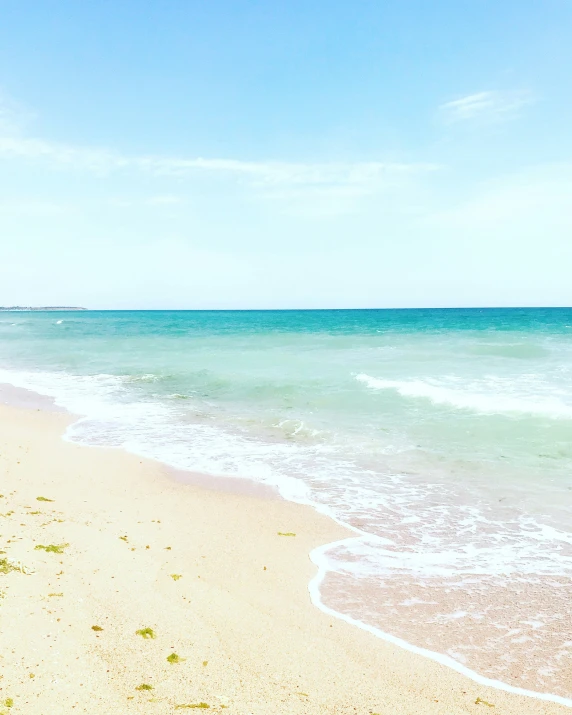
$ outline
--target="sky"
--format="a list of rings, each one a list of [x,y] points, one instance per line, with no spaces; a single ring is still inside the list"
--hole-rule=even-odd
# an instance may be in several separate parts
[[[96,3],[61,0],[0,0],[0,305],[77,305],[100,309],[341,308],[572,305],[572,41],[572,2],[568,0],[273,0],[100,0]]]

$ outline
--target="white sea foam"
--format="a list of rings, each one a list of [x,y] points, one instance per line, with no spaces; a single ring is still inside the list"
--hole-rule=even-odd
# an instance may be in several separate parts
[[[250,478],[278,488],[285,498],[312,505],[345,524],[359,522],[362,539],[353,543],[354,552],[335,559],[335,570],[349,569],[362,575],[398,572],[429,576],[455,573],[498,574],[572,574],[572,535],[529,517],[511,515],[510,521],[485,512],[480,506],[469,507],[456,502],[447,485],[412,482],[404,476],[367,470],[331,445],[307,442],[269,441],[245,432],[231,431],[211,420],[188,420],[192,401],[130,401],[128,388],[132,378],[102,374],[91,376],[74,376],[63,373],[35,373],[0,371],[0,380],[49,395],[61,406],[82,417],[68,429],[67,438],[84,444],[121,447],[129,451],[162,461],[176,468],[218,475]],[[300,433],[304,424],[293,421],[291,433]]]
[[[480,392],[460,387],[455,389],[446,385],[420,380],[392,380],[376,378],[363,373],[356,375],[356,380],[375,390],[394,390],[403,397],[426,399],[437,405],[444,405],[485,414],[505,414],[516,413],[554,418],[572,419],[572,406],[553,396],[515,396],[496,391],[498,384],[489,384],[487,391]]]

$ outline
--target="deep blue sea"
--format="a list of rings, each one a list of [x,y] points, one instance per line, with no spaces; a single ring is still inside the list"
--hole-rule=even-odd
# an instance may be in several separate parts
[[[81,443],[121,447],[181,469],[254,480],[277,487],[285,498],[310,504],[356,530],[354,538],[313,555],[321,567],[320,599],[327,607],[489,677],[537,692],[572,697],[572,631],[570,617],[572,562],[572,309],[476,309],[472,310],[385,310],[190,312],[0,312],[0,380],[48,395],[81,418],[68,431],[67,438]]]

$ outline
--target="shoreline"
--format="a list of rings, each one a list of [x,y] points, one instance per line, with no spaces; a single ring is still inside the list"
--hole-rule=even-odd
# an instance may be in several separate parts
[[[563,706],[555,704],[554,699],[525,697],[491,687],[491,682],[478,684],[455,672],[447,665],[439,665],[427,658],[404,649],[398,640],[382,639],[347,623],[348,619],[336,612],[328,614],[326,608],[316,602],[315,592],[311,604],[308,593],[321,577],[308,557],[348,534],[347,531],[310,507],[279,499],[268,499],[263,495],[226,493],[222,490],[175,481],[167,468],[114,448],[108,449],[97,447],[87,450],[82,446],[61,439],[62,433],[71,422],[69,413],[51,412],[48,404],[42,408],[0,406],[0,422],[4,428],[2,432],[2,455],[22,449],[5,437],[6,433],[16,432],[19,443],[29,440],[29,447],[42,462],[41,449],[49,449],[51,455],[59,456],[59,465],[63,469],[73,453],[72,464],[78,463],[96,479],[101,481],[101,467],[105,464],[117,471],[118,466],[127,466],[129,475],[123,484],[113,484],[114,489],[120,488],[111,507],[116,510],[121,503],[123,511],[134,510],[129,487],[137,487],[137,503],[142,502],[147,509],[155,504],[151,496],[167,495],[173,510],[167,510],[168,516],[181,532],[185,529],[185,519],[174,513],[184,505],[196,515],[205,501],[214,514],[234,504],[232,515],[237,518],[236,504],[240,503],[256,522],[268,520],[270,513],[276,520],[273,526],[276,531],[265,529],[263,539],[247,550],[249,563],[264,551],[266,561],[273,562],[282,570],[290,569],[287,601],[282,598],[289,579],[279,578],[279,587],[267,594],[276,618],[270,621],[270,628],[273,632],[293,602],[302,614],[305,626],[302,651],[307,658],[308,640],[324,645],[322,632],[327,627],[329,639],[314,660],[320,662],[320,668],[306,660],[306,666],[316,675],[315,695],[297,695],[304,700],[291,709],[281,708],[275,712],[333,712],[328,708],[335,707],[334,712],[353,712],[357,701],[363,699],[362,693],[368,693],[369,702],[361,704],[365,712],[384,712],[389,702],[393,702],[393,712],[430,712],[449,713],[454,705],[455,712],[472,712],[477,699],[503,705],[503,712],[564,712]],[[356,680],[340,692],[339,684],[332,690],[331,680],[326,688],[318,686],[324,667],[326,672],[338,672],[341,667]],[[249,522],[240,517],[238,524],[228,520],[223,523],[227,538],[223,543],[232,543],[249,532]],[[75,503],[80,496],[81,486],[67,478],[60,486],[62,493],[56,501],[59,510],[64,493]],[[27,470],[25,484],[18,483],[18,489],[30,486],[47,488],[42,477],[33,471]],[[296,539],[287,539],[277,536],[280,526],[285,529],[284,522],[292,523],[293,516],[298,523]],[[210,558],[228,573],[229,564],[220,549],[210,552]],[[16,614],[9,626],[16,640],[26,626]],[[114,554],[118,559],[125,546],[121,536],[113,535]],[[280,650],[281,637],[288,639],[293,637],[291,628],[282,628],[277,635],[275,646]],[[232,705],[235,712],[253,712],[251,703],[242,706],[238,696]],[[14,554],[24,564],[37,554],[29,550]],[[257,583],[250,584],[248,601],[256,600],[256,590],[261,585],[256,578]],[[12,592],[14,577],[8,573],[0,582],[2,589],[8,582]],[[210,621],[221,616],[217,609],[206,609]],[[6,610],[11,594],[0,605],[0,618]],[[7,676],[0,684],[3,696],[10,681]],[[367,653],[368,668],[364,675],[363,652]],[[438,692],[435,697],[427,697],[427,687]],[[285,668],[284,659],[279,657],[275,667]],[[393,677],[388,680],[379,674],[389,670]],[[284,545],[296,554],[290,553],[285,562]],[[256,619],[247,623],[255,632],[257,628]],[[278,692],[266,701],[266,707],[278,697]],[[28,691],[36,682],[35,678],[26,683]],[[215,533],[220,529],[221,519],[216,519]],[[232,603],[236,602],[237,592],[230,592]],[[104,508],[100,494],[97,506]],[[236,614],[234,620],[242,621],[240,614]],[[300,653],[300,642],[293,653]],[[25,505],[33,504],[31,496]],[[309,536],[300,539],[305,530]],[[393,649],[394,644],[401,646],[398,650]],[[353,656],[348,659],[348,647]],[[308,683],[305,693],[312,689]],[[90,488],[93,493],[93,484],[90,479]],[[360,665],[356,670],[356,658]],[[182,560],[189,564],[192,559]],[[263,615],[268,616],[268,607]],[[377,667],[371,667],[372,660]],[[252,636],[247,627],[247,635]],[[239,623],[242,630],[245,624]]]
[[[258,496],[268,499],[283,499],[277,488],[241,477],[236,478],[219,475],[206,474],[177,468],[160,461],[139,455],[134,452],[127,452],[139,458],[159,465],[172,479],[181,483],[218,491]],[[83,419],[82,415],[75,414],[57,404],[55,398],[24,388],[0,382],[0,405],[33,410],[43,410],[68,416],[70,420],[68,427]],[[62,434],[62,439],[86,448],[126,451],[121,447],[104,447],[77,443],[66,436],[67,427]]]
[[[307,554],[318,570],[315,575],[308,583],[308,591],[312,604],[324,613],[347,623],[391,644],[444,666],[481,685],[528,698],[562,705],[568,708],[572,707],[572,698],[548,692],[546,693],[514,685],[482,674],[444,653],[417,645],[402,637],[360,620],[327,605],[323,602],[320,586],[329,573],[324,554],[332,548],[371,535],[338,519],[330,510],[309,502],[302,502],[283,497],[278,488],[248,478],[199,473],[174,467],[159,460],[143,456],[135,452],[126,451],[121,447],[107,447],[88,445],[69,439],[64,432],[61,437],[73,444],[94,449],[109,449],[127,453],[156,465],[170,478],[182,484],[218,492],[236,494],[283,501],[307,507],[317,514],[328,519],[350,535],[315,547]],[[55,399],[28,389],[0,382],[0,403],[30,409],[41,409],[64,414],[72,418],[67,427],[84,418],[56,404]]]

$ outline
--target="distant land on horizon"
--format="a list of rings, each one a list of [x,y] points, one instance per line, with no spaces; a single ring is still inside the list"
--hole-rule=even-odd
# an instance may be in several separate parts
[[[493,311],[524,310],[528,311],[563,310],[572,311],[572,306],[553,305],[549,306],[456,306],[391,307],[361,308],[242,308],[89,308],[77,306],[16,306],[0,306],[0,312],[22,312],[79,311],[104,313],[129,312],[160,312],[229,313],[271,312],[353,312],[392,311],[428,312],[441,311]]]
[[[84,307],[66,306],[43,306],[39,307],[25,306],[0,306],[0,311],[83,311],[88,310]]]

